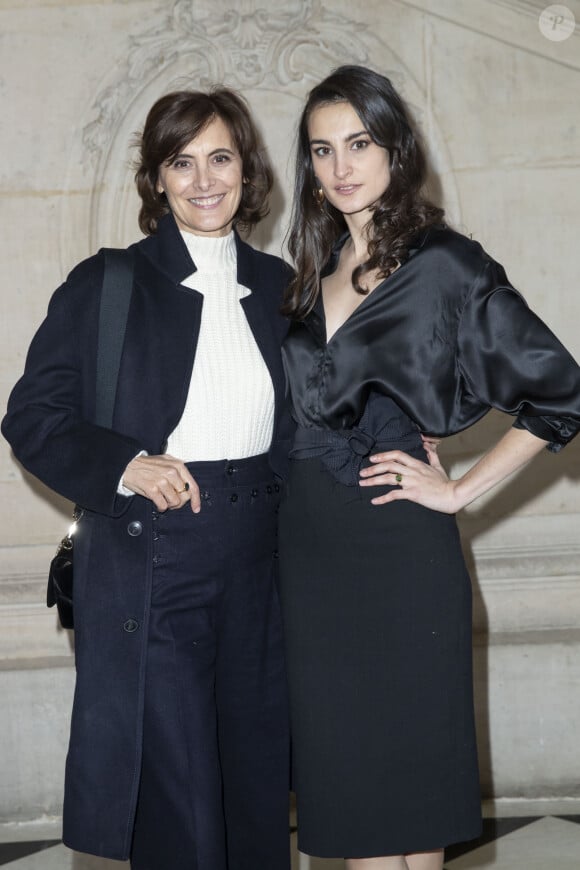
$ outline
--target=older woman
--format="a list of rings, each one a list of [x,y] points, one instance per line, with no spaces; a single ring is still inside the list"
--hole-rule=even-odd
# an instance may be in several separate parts
[[[266,214],[272,175],[246,105],[236,93],[219,88],[208,93],[185,91],[165,95],[151,108],[141,139],[137,183],[142,202],[140,225],[147,237],[133,246],[134,276],[111,429],[95,425],[95,347],[104,258],[101,252],[78,265],[52,297],[47,316],[30,347],[24,374],[13,390],[2,429],[20,463],[43,482],[84,509],[75,540],[75,642],[77,678],[65,787],[64,842],[73,849],[130,861],[134,870],[287,870],[289,864],[287,707],[276,582],[276,517],[291,425],[283,410],[284,383],[279,350],[286,323],[277,311],[289,273],[281,260],[255,251],[240,239],[237,228],[250,228]]]

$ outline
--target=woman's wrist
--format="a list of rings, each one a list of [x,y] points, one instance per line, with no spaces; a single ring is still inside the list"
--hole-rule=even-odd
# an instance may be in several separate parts
[[[469,491],[469,487],[463,477],[452,480],[450,479],[448,482],[451,494],[451,503],[453,507],[453,513],[458,513],[472,501],[476,498],[476,495],[470,495]]]
[[[457,480],[447,480],[446,482],[448,494],[449,508],[449,514],[457,514],[469,501],[463,501],[461,492],[459,485],[461,482],[461,477]]]

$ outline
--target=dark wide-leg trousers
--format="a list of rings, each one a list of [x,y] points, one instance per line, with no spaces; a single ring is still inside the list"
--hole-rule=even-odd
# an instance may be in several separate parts
[[[289,754],[288,719],[282,635],[276,579],[276,524],[280,490],[264,455],[241,460],[194,463],[188,465],[202,492],[201,514],[194,515],[189,506],[153,515],[153,581],[145,698],[143,759],[131,861],[132,870],[289,870],[288,802]]]

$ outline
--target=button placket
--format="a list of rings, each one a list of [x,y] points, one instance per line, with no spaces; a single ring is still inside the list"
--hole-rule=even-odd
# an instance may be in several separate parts
[[[152,562],[153,566],[157,566],[161,561],[160,548],[161,550],[161,543],[165,536],[162,521],[164,517],[164,513],[153,511],[152,517],[153,521],[152,528],[152,540],[153,544],[152,553]]]

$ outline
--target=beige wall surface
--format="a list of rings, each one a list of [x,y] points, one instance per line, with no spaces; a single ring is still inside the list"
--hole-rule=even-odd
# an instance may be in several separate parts
[[[480,241],[505,266],[512,281],[576,356],[580,359],[580,200],[580,1],[567,0],[568,19],[549,19],[545,2],[521,0],[187,0],[0,0],[0,153],[1,254],[0,405],[3,411],[9,390],[22,370],[26,348],[52,293],[74,264],[103,245],[123,245],[139,237],[129,144],[153,101],[167,90],[222,81],[241,90],[250,100],[278,171],[271,219],[255,234],[253,243],[280,254],[290,206],[292,143],[301,102],[311,86],[340,62],[362,63],[389,74],[411,105],[428,142],[435,183],[452,224]],[[485,794],[500,797],[580,797],[580,759],[570,722],[580,718],[580,439],[557,456],[544,454],[530,468],[464,513],[461,524],[475,589],[477,706]],[[0,444],[0,652],[1,730],[0,822],[59,815],[60,774],[72,682],[71,640],[41,603],[48,561],[67,524],[68,505],[21,471],[4,442]],[[462,471],[511,423],[494,412],[474,429],[448,440],[442,451],[454,474]],[[566,31],[572,13],[579,24]]]

